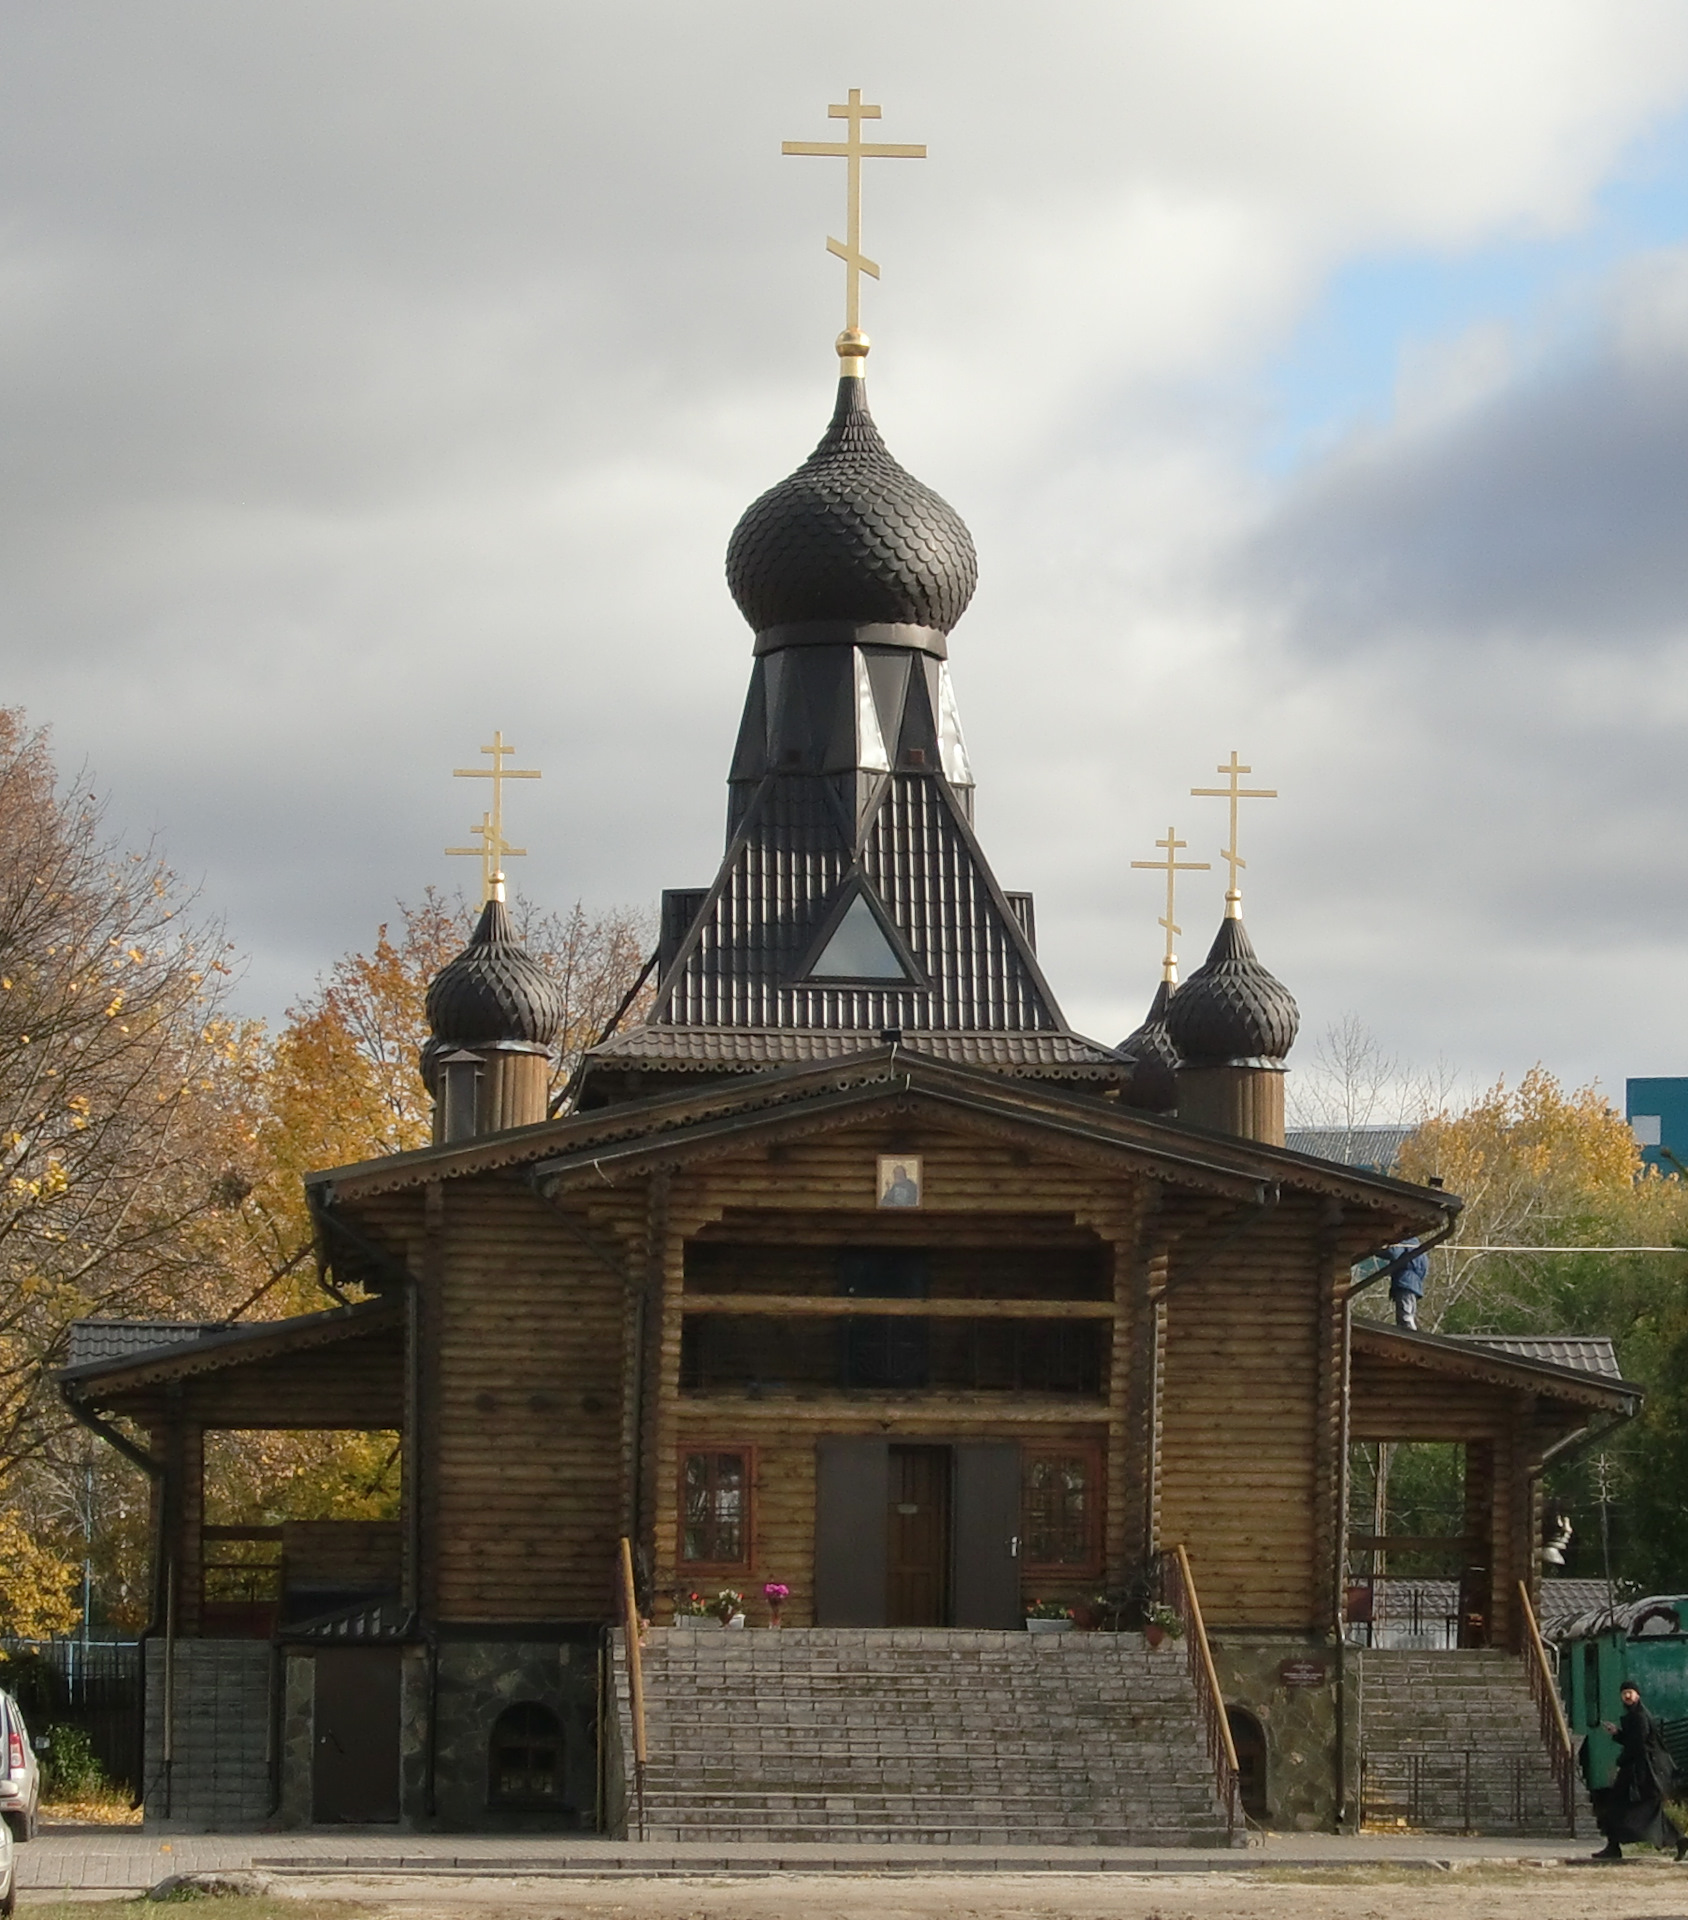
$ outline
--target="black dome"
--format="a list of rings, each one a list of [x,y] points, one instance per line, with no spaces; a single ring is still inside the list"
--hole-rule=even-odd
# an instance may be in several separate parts
[[[910,476],[889,454],[869,413],[863,378],[841,378],[835,412],[826,434],[806,463],[755,501],[740,518],[727,547],[727,578],[732,595],[754,632],[809,620],[914,625],[948,633],[966,610],[977,582],[976,556],[966,525],[945,501]]]
[[[1167,1030],[1166,1017],[1174,989],[1163,979],[1159,985],[1145,1021],[1119,1044],[1115,1051],[1132,1063],[1133,1071],[1125,1096],[1128,1105],[1160,1114],[1176,1109],[1176,1072],[1180,1058]]]
[[[1204,965],[1192,974],[1173,997],[1167,1016],[1167,1032],[1184,1063],[1198,1068],[1256,1059],[1282,1060],[1292,1048],[1299,1026],[1298,1008],[1290,992],[1259,962],[1240,919],[1225,918]]]
[[[488,900],[466,948],[436,974],[426,993],[426,1012],[433,1040],[425,1054],[451,1047],[475,1047],[501,1042],[550,1047],[561,1029],[565,1008],[561,986],[515,939],[504,901]]]

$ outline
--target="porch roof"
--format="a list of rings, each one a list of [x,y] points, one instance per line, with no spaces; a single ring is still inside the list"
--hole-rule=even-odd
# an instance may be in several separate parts
[[[1592,1338],[1454,1335],[1433,1334],[1355,1320],[1351,1340],[1353,1351],[1422,1370],[1521,1390],[1578,1408],[1603,1410],[1630,1417],[1640,1410],[1644,1389],[1619,1377],[1610,1340]]]

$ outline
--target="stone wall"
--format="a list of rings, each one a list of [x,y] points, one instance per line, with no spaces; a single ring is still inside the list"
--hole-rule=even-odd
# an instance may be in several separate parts
[[[581,1641],[442,1640],[437,1647],[437,1675],[431,1677],[425,1649],[403,1665],[401,1707],[404,1814],[406,1825],[454,1830],[501,1831],[594,1830],[598,1822],[597,1732],[599,1648],[595,1637]],[[536,1702],[555,1715],[562,1729],[562,1807],[541,1811],[489,1805],[491,1741],[495,1721],[505,1708],[521,1702]],[[427,1807],[427,1720],[430,1689],[435,1695],[434,1785],[432,1813]]]
[[[1344,1789],[1339,1795],[1337,1777],[1338,1649],[1324,1642],[1232,1631],[1213,1636],[1213,1652],[1225,1706],[1245,1708],[1260,1724],[1266,1740],[1266,1797],[1269,1825],[1282,1830],[1327,1832],[1337,1827],[1340,1804],[1351,1810],[1357,1775],[1357,1736],[1353,1676],[1349,1674]],[[1324,1680],[1318,1685],[1291,1684],[1284,1678],[1286,1666],[1324,1669]]]
[[[271,1816],[274,1791],[270,1768],[272,1707],[272,1648],[267,1640],[178,1639],[169,1660],[163,1640],[147,1642],[144,1815],[147,1826],[179,1830],[238,1830],[259,1827]],[[165,1726],[170,1723],[172,1764],[165,1765]]]

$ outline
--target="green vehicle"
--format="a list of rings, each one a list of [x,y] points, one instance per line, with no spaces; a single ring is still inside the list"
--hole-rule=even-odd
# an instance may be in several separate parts
[[[1676,1765],[1683,1792],[1688,1790],[1688,1594],[1647,1597],[1610,1609],[1602,1607],[1573,1619],[1555,1635],[1560,1692],[1573,1740],[1587,1739],[1583,1773],[1592,1787],[1607,1784],[1617,1760],[1618,1747],[1601,1723],[1621,1719],[1620,1687],[1627,1678],[1635,1683],[1649,1712],[1656,1718]]]

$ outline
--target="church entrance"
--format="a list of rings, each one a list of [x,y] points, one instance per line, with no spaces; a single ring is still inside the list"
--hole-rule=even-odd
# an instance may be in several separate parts
[[[889,1450],[888,1472],[886,1622],[889,1626],[942,1626],[950,1624],[950,1573],[951,1450],[943,1446],[892,1446]]]
[[[817,1442],[815,1557],[816,1624],[831,1627],[937,1626],[1007,1629],[1020,1626],[1021,1449],[1013,1440],[959,1440],[946,1444],[893,1444],[880,1437],[836,1436]]]

